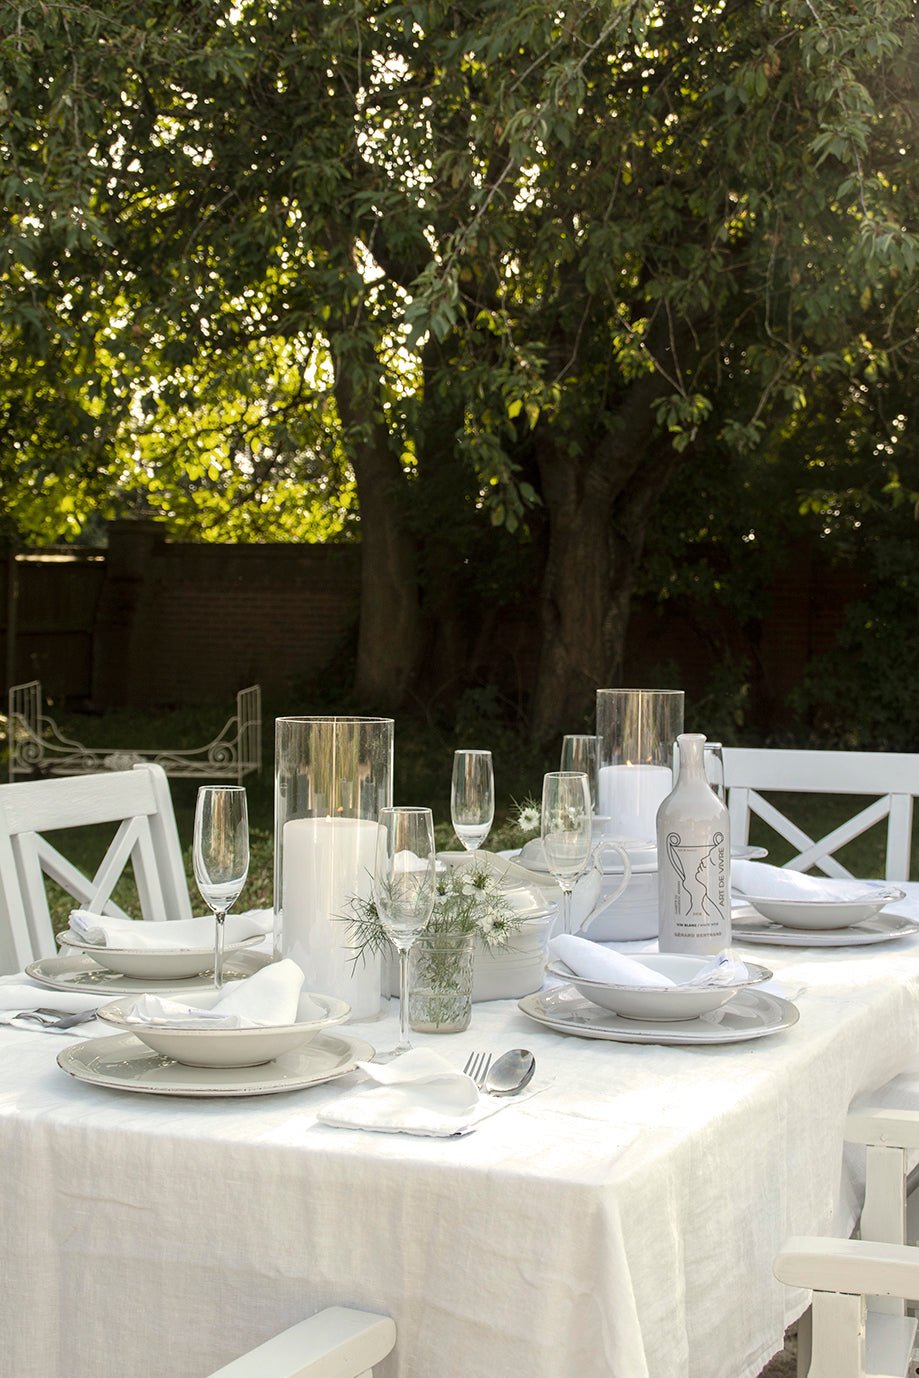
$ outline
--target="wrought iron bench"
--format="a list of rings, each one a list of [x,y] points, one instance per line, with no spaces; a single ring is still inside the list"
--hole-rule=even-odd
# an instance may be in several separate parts
[[[248,686],[236,695],[236,711],[213,740],[200,748],[178,750],[88,747],[65,736],[43,710],[41,682],[37,680],[11,687],[9,694],[9,781],[19,777],[60,776],[124,770],[142,761],[159,764],[167,775],[176,778],[234,779],[241,784],[245,775],[261,770],[261,686]]]

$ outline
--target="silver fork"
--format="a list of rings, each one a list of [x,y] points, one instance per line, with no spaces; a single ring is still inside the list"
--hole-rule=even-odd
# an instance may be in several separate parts
[[[478,1088],[482,1088],[492,1060],[491,1054],[486,1052],[473,1052],[469,1056],[463,1070],[475,1083]]]

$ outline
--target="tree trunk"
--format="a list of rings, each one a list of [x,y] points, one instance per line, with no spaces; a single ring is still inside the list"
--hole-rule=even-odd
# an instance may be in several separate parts
[[[655,436],[651,400],[662,388],[661,381],[650,376],[636,384],[619,413],[620,424],[607,442],[593,446],[589,458],[558,454],[551,442],[542,444],[539,454],[542,496],[548,515],[549,537],[542,592],[541,654],[530,714],[533,734],[540,743],[593,722],[596,689],[621,683],[631,599],[649,519],[679,457],[666,437]]]
[[[406,480],[399,461],[393,452],[384,426],[373,423],[374,402],[353,386],[346,367],[338,361],[336,366],[335,397],[346,434],[357,485],[361,517],[361,588],[355,692],[367,713],[392,713],[406,701],[415,674],[420,642],[420,617],[415,544],[405,522]]]

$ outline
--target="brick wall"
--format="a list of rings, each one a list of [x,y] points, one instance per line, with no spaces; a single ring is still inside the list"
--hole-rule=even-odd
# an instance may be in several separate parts
[[[299,681],[313,678],[354,635],[359,613],[359,546],[216,545],[168,543],[154,523],[112,522],[107,550],[46,552],[16,558],[20,590],[12,681],[40,678],[50,696],[103,708],[225,701],[242,686],[258,681],[269,696],[286,700]],[[680,684],[696,696],[708,687],[719,656],[748,664],[753,687],[753,719],[771,727],[781,726],[788,693],[799,681],[809,658],[831,647],[847,603],[863,590],[855,575],[822,569],[811,550],[802,547],[763,599],[772,608],[767,618],[741,628],[707,607],[635,605],[630,626],[624,683],[639,684],[664,665],[676,667]],[[505,692],[524,697],[532,678],[536,645],[531,622],[526,624],[521,655],[512,654],[520,641],[510,617],[495,633],[495,668]],[[5,663],[8,566],[0,566],[0,641]]]
[[[12,683],[39,677],[50,694],[102,708],[224,701],[247,683],[260,682],[266,693],[281,695],[328,663],[352,634],[356,624],[359,594],[359,549],[353,546],[197,545],[166,542],[153,523],[112,523],[109,547],[104,551],[55,553],[17,557],[19,593]],[[0,578],[0,639],[6,666],[9,566]]]

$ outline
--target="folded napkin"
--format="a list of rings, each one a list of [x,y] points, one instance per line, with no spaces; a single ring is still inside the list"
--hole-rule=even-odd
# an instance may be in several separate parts
[[[552,939],[548,946],[549,956],[562,960],[575,976],[612,985],[662,989],[679,986],[728,985],[744,981],[749,976],[746,966],[726,952],[715,954],[688,982],[676,982],[634,958],[584,938],[563,934]]]
[[[97,1009],[111,997],[96,994],[58,991],[29,982],[28,978],[16,975],[0,979],[0,1024],[16,1026],[36,1031],[42,1027],[34,1021],[17,1022],[21,1014],[34,1011],[39,1008],[52,1008],[70,1013],[79,1013]],[[86,1024],[74,1027],[73,1034],[86,1037]]]
[[[288,958],[265,966],[250,977],[229,985],[212,1006],[201,1006],[147,994],[141,995],[125,1013],[124,1019],[127,1024],[166,1023],[178,1028],[239,1029],[292,1024],[298,1021],[298,1008],[302,1020],[322,1018],[326,1011],[315,1000],[300,1000],[304,976],[299,966]]]
[[[70,932],[84,943],[121,949],[186,951],[208,950],[213,946],[215,919],[206,917],[160,922],[148,922],[101,915],[75,908],[69,915]],[[265,922],[254,915],[231,915],[225,919],[225,943],[232,944],[266,932]]]
[[[577,976],[613,985],[663,988],[677,985],[670,978],[648,967],[636,959],[602,946],[588,939],[562,933],[550,940],[548,947],[550,957],[560,959]]]
[[[731,860],[731,886],[737,892],[761,898],[821,901],[847,901],[871,898],[877,890],[863,881],[814,876],[756,861]]]
[[[377,1085],[354,1091],[329,1103],[318,1112],[318,1120],[331,1126],[383,1132],[398,1132],[433,1137],[447,1137],[468,1133],[482,1119],[494,1113],[506,1103],[481,1096],[471,1078],[457,1070],[439,1053],[418,1047],[403,1054],[389,1063],[358,1062],[358,1066]]]

